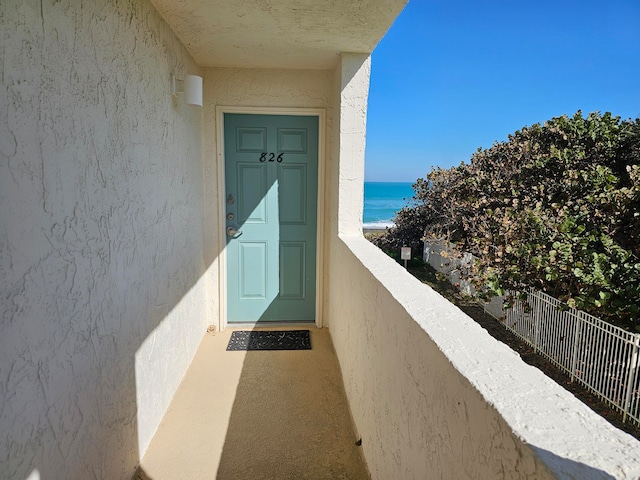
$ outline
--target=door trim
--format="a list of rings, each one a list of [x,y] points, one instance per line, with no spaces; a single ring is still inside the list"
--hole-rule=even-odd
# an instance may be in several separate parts
[[[316,288],[315,325],[318,329],[323,327],[324,257],[324,216],[325,194],[325,144],[326,140],[325,133],[326,110],[321,108],[250,107],[232,106],[216,106],[216,133],[217,179],[218,223],[217,227],[220,250],[218,259],[219,309],[218,327],[220,331],[226,330],[228,324],[227,315],[227,261],[225,228],[226,224],[226,201],[224,139],[224,113],[237,113],[265,115],[313,116],[318,117],[318,173],[317,206],[316,259]]]

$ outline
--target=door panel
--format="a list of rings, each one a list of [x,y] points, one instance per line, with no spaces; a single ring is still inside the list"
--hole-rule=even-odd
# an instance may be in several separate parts
[[[258,153],[266,151],[267,139],[267,132],[266,128],[238,128],[236,140],[237,144],[237,151],[240,152],[259,152]]]
[[[278,165],[279,193],[279,212],[281,224],[300,225],[305,225],[307,220],[306,217],[307,210],[306,206],[307,196],[306,188],[307,180],[306,165]]]
[[[229,322],[282,321],[315,321],[316,260],[318,141],[318,117],[301,116],[224,114],[226,213],[226,226],[235,229],[227,234],[227,311]]]
[[[265,242],[239,242],[239,268],[240,274],[239,297],[242,299],[267,299],[267,251]]]
[[[278,128],[278,151],[286,153],[294,153],[307,154],[307,131],[304,129],[292,129]]]
[[[280,297],[284,299],[304,299],[305,292],[306,264],[305,252],[306,242],[280,242]]]
[[[238,172],[237,174],[238,190],[237,194],[238,202],[238,221],[242,223],[246,222],[255,223],[267,223],[267,217],[268,203],[269,199],[267,195],[267,166],[263,164],[256,165],[238,162],[237,167]]]

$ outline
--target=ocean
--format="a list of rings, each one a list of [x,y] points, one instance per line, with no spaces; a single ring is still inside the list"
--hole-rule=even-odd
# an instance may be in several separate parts
[[[363,228],[376,229],[380,229],[392,226],[395,213],[410,203],[414,193],[411,182],[407,183],[375,182],[365,182],[364,187],[364,199]]]

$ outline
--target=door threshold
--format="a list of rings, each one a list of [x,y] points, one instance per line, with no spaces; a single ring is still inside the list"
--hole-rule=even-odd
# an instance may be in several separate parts
[[[269,329],[273,328],[284,329],[290,328],[311,327],[317,328],[316,321],[297,321],[293,322],[289,321],[283,321],[279,322],[275,321],[276,322],[227,322],[227,329],[260,329],[265,328]]]

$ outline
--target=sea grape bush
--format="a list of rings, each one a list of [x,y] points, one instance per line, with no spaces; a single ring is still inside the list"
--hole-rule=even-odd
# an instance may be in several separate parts
[[[590,113],[585,117],[580,110],[575,115],[556,117],[542,124],[525,127],[487,149],[479,149],[468,162],[449,169],[436,168],[414,184],[415,202],[398,213],[395,225],[375,242],[383,248],[395,248],[401,244],[417,247],[424,238],[444,238],[455,243],[454,256],[470,251],[477,259],[469,273],[477,290],[485,297],[503,294],[507,291],[523,292],[529,287],[534,287],[579,308],[625,328],[640,330],[640,119],[623,121],[609,114]]]

